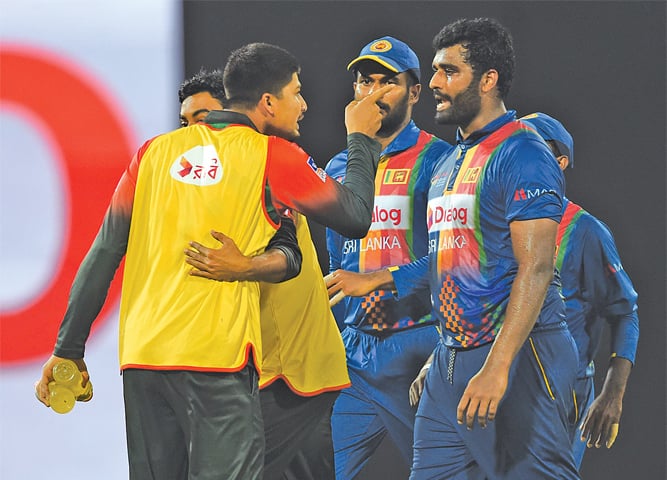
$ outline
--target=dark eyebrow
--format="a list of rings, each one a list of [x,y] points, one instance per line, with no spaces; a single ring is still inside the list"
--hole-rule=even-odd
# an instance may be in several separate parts
[[[208,113],[211,111],[208,109],[199,109],[192,113],[193,118],[194,117],[200,114],[204,113]]]
[[[433,63],[432,68],[434,69],[439,68],[444,70],[445,69],[456,70],[457,72],[460,68],[455,65],[450,63],[444,62],[440,63]]]
[[[199,109],[192,113],[192,117],[195,117],[203,113],[208,113],[211,111],[208,109]],[[182,120],[186,120],[186,118],[184,115],[180,114],[179,115],[179,119]]]

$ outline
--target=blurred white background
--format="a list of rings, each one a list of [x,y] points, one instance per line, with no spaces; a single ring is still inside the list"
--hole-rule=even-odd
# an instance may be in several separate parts
[[[86,246],[99,227],[103,213],[90,208],[83,214],[72,213],[73,198],[92,198],[97,186],[117,181],[130,155],[145,139],[177,127],[178,104],[176,90],[182,78],[182,24],[180,3],[175,0],[128,0],[100,1],[78,0],[0,0],[0,113],[0,316],[0,332],[3,348],[0,357],[0,478],[8,480],[91,478],[103,480],[128,478],[122,393],[117,354],[117,290],[108,304],[107,314],[99,318],[86,348],[86,359],[94,386],[95,397],[89,404],[78,403],[73,411],[62,416],[40,405],[34,397],[33,386],[56,338],[50,332],[61,320],[64,305],[43,300],[51,288],[74,240],[71,235],[86,232]],[[78,93],[71,98],[67,89],[53,86],[51,73],[37,69],[23,83],[19,96],[9,91],[19,71],[8,57],[47,63],[72,78],[68,88],[80,93],[84,84],[105,109],[77,105],[88,97]],[[104,162],[97,175],[88,175],[85,186],[71,177],[71,169],[83,162]],[[34,109],[35,90],[46,91],[59,115],[49,115]],[[121,127],[103,143],[88,133],[103,130],[112,124]],[[64,144],[79,146],[82,151],[73,159]],[[109,193],[100,193],[99,205],[108,202]]]

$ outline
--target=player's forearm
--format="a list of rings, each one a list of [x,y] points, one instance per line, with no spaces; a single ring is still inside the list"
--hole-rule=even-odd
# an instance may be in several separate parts
[[[404,298],[410,295],[415,294],[429,289],[428,275],[429,261],[429,257],[425,256],[408,264],[406,264],[390,269],[393,279],[393,288],[396,292],[399,298]]]
[[[66,358],[80,358],[84,356],[85,344],[89,335],[92,324],[102,308],[106,299],[109,287],[126,250],[129,227],[129,218],[107,213],[104,223],[94,242],[79,268],[71,289],[66,312],[60,327],[54,352],[55,355]]]
[[[369,291],[380,290],[391,290],[395,289],[393,277],[389,269],[383,269],[373,272],[367,273],[369,285]]]
[[[245,258],[243,265],[238,272],[238,281],[259,281],[271,283],[277,283],[284,280],[288,269],[286,256],[283,250],[277,249],[271,249],[258,256]]]
[[[610,395],[620,399],[623,398],[627,384],[632,368],[632,363],[627,359],[619,357],[615,357],[610,360],[610,362],[602,389],[601,394]]]
[[[512,284],[504,321],[489,353],[485,366],[501,367],[506,374],[518,352],[524,344],[538,317],[554,274],[553,255],[558,224],[553,220],[547,218],[510,222],[510,231],[514,256],[518,266],[517,273]]]
[[[490,365],[508,370],[517,354],[527,339],[537,319],[545,299],[546,293],[553,276],[553,268],[551,264],[541,264],[520,268],[513,283],[506,312],[506,317],[489,353],[485,364]]]
[[[421,370],[424,370],[430,368],[434,359],[434,353],[431,353],[430,355],[423,365]]]
[[[381,148],[378,142],[365,135],[358,133],[353,133],[347,136],[348,150],[348,158],[345,177],[343,184],[349,191],[340,198],[339,213],[335,216],[344,216],[342,223],[333,218],[326,224],[348,238],[361,238],[365,236],[370,226],[375,193],[375,176]],[[335,226],[331,221],[336,221]]]
[[[257,280],[272,283],[276,283],[291,279],[298,275],[300,272],[302,261],[302,254],[297,240],[295,223],[291,218],[283,217],[280,227],[267,246],[267,250],[261,255],[253,258],[250,266],[251,270],[251,275],[255,278],[248,278],[248,280]]]
[[[330,304],[332,306],[336,304],[346,296],[355,297],[360,297],[381,289],[391,289],[393,284],[391,273],[387,270],[381,270],[361,273],[339,269],[331,273],[324,278],[329,294],[332,298]]]

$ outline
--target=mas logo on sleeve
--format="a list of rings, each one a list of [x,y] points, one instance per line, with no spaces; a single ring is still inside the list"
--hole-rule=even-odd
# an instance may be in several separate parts
[[[204,186],[214,185],[221,181],[223,174],[222,166],[215,149],[212,145],[206,145],[202,146],[197,146],[178,156],[174,161],[170,169],[170,173],[171,177],[180,182],[193,185]]]
[[[312,157],[308,157],[307,163],[309,166],[320,179],[324,182],[326,181],[327,175],[325,171],[322,168],[318,167]]]
[[[523,201],[528,200],[547,194],[556,194],[556,191],[552,189],[536,188],[531,189],[525,188],[520,188],[515,191],[513,201]]]

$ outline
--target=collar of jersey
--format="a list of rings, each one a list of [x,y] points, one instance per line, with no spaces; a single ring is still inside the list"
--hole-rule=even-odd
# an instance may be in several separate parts
[[[257,127],[254,124],[245,114],[229,110],[217,110],[209,112],[205,119],[206,123],[214,126],[218,124],[239,124],[248,126],[258,131]]]
[[[461,144],[466,145],[474,145],[490,134],[497,130],[505,124],[516,119],[516,110],[509,110],[504,114],[486,125],[480,129],[473,132],[464,140],[461,135],[460,128],[456,131],[456,139],[457,145]]]
[[[406,126],[388,146],[382,151],[382,155],[389,155],[406,150],[416,144],[419,138],[420,130],[416,125],[412,119]]]

